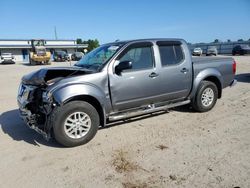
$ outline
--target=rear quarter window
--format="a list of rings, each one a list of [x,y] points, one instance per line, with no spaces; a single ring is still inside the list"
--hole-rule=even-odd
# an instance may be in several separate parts
[[[160,53],[161,61],[162,66],[165,66],[176,65],[182,62],[184,59],[183,49],[182,48],[181,43],[172,43],[174,44],[169,43],[167,44],[157,43],[159,48]]]

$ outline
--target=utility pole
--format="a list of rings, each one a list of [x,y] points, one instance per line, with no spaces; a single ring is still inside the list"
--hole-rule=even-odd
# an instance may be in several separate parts
[[[57,40],[58,39],[57,34],[56,26],[54,27],[55,39]]]

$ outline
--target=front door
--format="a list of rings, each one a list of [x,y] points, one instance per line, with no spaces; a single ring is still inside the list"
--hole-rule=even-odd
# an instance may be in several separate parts
[[[155,67],[155,63],[153,53],[152,43],[145,42],[141,43],[133,44],[126,48],[118,57],[116,62],[128,61],[132,61],[132,69],[125,70],[119,74],[113,72],[109,74],[110,88],[112,103],[114,111],[124,110],[149,104],[154,103],[155,99],[158,94],[156,87],[159,83],[159,78]],[[112,69],[114,70],[115,65],[114,63]]]

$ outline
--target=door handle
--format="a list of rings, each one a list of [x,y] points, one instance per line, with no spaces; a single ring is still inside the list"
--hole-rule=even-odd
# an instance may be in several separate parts
[[[180,72],[184,73],[185,75],[189,70],[187,68],[183,68]]]
[[[160,75],[154,72],[152,72],[149,76],[150,78],[154,78]]]

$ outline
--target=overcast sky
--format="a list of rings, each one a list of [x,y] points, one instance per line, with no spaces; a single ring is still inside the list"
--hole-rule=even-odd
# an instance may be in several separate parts
[[[224,41],[228,39],[235,40],[242,38],[246,40],[250,39],[250,0],[211,0],[207,1],[197,0],[177,0],[173,1],[161,0],[125,0],[121,1],[115,0],[109,0],[105,1],[97,0],[73,0],[69,1],[63,0],[42,0],[38,1],[26,0],[0,0],[0,39],[27,39],[34,38],[55,39],[54,26],[56,26],[59,39],[74,39],[78,38],[89,39],[97,39],[102,43],[113,41],[118,39],[123,40],[141,38],[154,38],[158,37],[171,38],[176,37],[183,38],[189,42],[211,42],[217,39]]]

